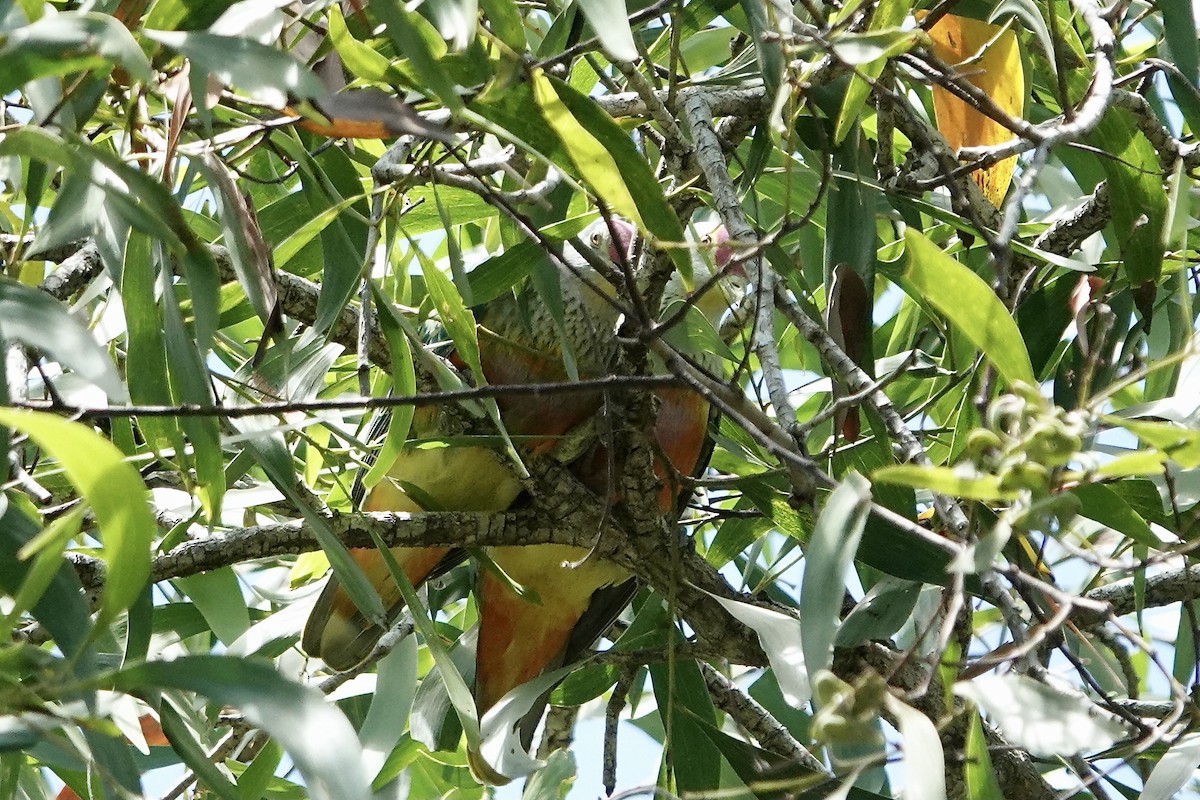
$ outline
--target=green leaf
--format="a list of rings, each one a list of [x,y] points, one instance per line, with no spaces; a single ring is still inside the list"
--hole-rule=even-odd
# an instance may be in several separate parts
[[[431,20],[442,39],[450,44],[451,49],[455,52],[465,50],[474,38],[478,23],[479,5],[478,0],[428,0],[421,5],[421,12]]]
[[[887,640],[908,621],[920,596],[921,584],[889,576],[885,576],[875,583],[842,623],[837,633],[835,644],[839,647],[852,647],[874,640]]]
[[[1108,180],[1110,196],[1121,200],[1111,203],[1112,216],[1111,224],[1124,264],[1126,279],[1135,287],[1148,282],[1156,282],[1161,274],[1164,254],[1163,233],[1167,215],[1168,197],[1164,189],[1159,157],[1153,146],[1139,130],[1132,114],[1124,109],[1113,107],[1106,111],[1100,123],[1085,139],[1086,143],[1103,151],[1108,156],[1098,159]]]
[[[168,371],[174,398],[185,403],[203,406],[211,405],[214,401],[205,360],[208,345],[202,345],[191,335],[181,314],[180,303],[175,300],[174,289],[169,270],[160,269],[159,278],[163,299],[162,303]],[[192,461],[195,465],[197,493],[210,519],[219,517],[221,500],[225,489],[224,467],[219,426],[217,417],[184,416],[178,423],[192,445]]]
[[[561,81],[539,71],[534,73],[532,86],[535,101],[545,120],[557,134],[577,171],[610,209],[635,223],[641,231],[664,243],[682,242],[685,236],[678,218],[664,197],[661,186],[645,158],[637,149],[628,135],[588,97]],[[690,275],[691,264],[687,252],[673,247],[669,253],[676,266],[686,275]]]
[[[266,796],[266,790],[274,778],[274,774],[282,760],[283,748],[273,740],[268,740],[261,750],[252,762],[238,778],[237,783],[237,789],[239,800],[259,800]]]
[[[518,7],[514,0],[480,0],[480,5],[483,10],[493,34],[516,53],[524,52],[527,48],[526,38],[523,20]]]
[[[39,351],[103,390],[110,399],[120,401],[128,396],[111,359],[84,325],[61,304],[45,293],[0,276],[0,338],[20,342]]]
[[[1002,488],[998,477],[994,475],[965,475],[955,468],[905,464],[888,466],[875,470],[870,476],[877,483],[906,486],[967,499],[982,500],[1014,500],[1018,494],[1016,490]]]
[[[694,661],[677,660],[669,664],[657,664],[650,667],[654,693],[663,722],[671,734],[668,742],[676,787],[679,794],[712,790],[719,786],[722,760],[720,752],[705,733],[702,722],[714,723],[716,714],[703,677]]]
[[[411,396],[417,393],[415,366],[409,341],[397,320],[395,307],[382,296],[374,282],[371,287],[375,300],[379,323],[391,355],[391,370],[393,391],[400,396]],[[375,461],[363,476],[363,486],[370,490],[384,478],[407,439],[415,412],[415,406],[407,405],[393,408],[390,412],[390,419],[384,441],[377,452]]]
[[[1105,421],[1129,431],[1135,435],[1144,443],[1156,449],[1162,454],[1186,469],[1193,469],[1200,466],[1200,431],[1182,427],[1168,423],[1147,422],[1123,419],[1114,417],[1106,417]]]
[[[1161,550],[1164,545],[1152,531],[1148,523],[1119,495],[1109,487],[1101,484],[1083,484],[1070,490],[1080,501],[1080,515],[1107,526],[1140,544],[1153,550]]]
[[[253,724],[262,728],[285,747],[303,776],[312,797],[322,800],[367,800],[370,796],[361,747],[353,729],[342,713],[318,691],[285,679],[271,665],[235,658],[216,656],[183,656],[169,662],[151,662],[122,670],[114,676],[114,686],[117,690],[147,694],[163,689],[176,689],[200,694],[219,704],[235,706]]]
[[[871,87],[871,81],[878,79],[887,63],[887,57],[881,57],[864,65],[852,75],[841,105],[834,134],[834,144],[839,146],[853,126],[858,121]],[[882,0],[874,10],[869,27],[870,32],[895,27],[902,23],[905,15],[910,11],[910,3],[905,0]]]
[[[553,752],[547,760],[545,766],[530,778],[522,795],[522,800],[565,800],[576,780],[576,769],[573,751],[566,749],[558,749]]]
[[[630,27],[625,0],[578,0],[578,5],[597,36],[606,54],[615,60],[629,62],[637,60],[639,56]]]
[[[438,669],[449,701],[461,725],[468,749],[477,751],[483,738],[473,695],[455,664],[455,660],[442,642],[427,608],[418,596],[414,587],[390,550],[373,529],[371,535],[374,542],[406,604],[416,628],[420,633]],[[493,711],[501,713],[498,709],[505,703],[500,703]]]
[[[375,625],[386,627],[386,612],[379,594],[324,518],[309,507],[308,498],[301,496],[296,485],[297,479],[292,457],[280,436],[269,430],[265,418],[248,417],[236,421],[237,427],[247,434],[247,446],[272,483],[299,509],[312,529],[340,584],[360,612]]]
[[[106,564],[106,579],[101,598],[97,628],[104,628],[137,600],[150,575],[150,551],[156,525],[147,505],[144,485],[138,472],[124,461],[123,455],[114,445],[86,426],[43,413],[0,408],[0,423],[26,434],[51,455],[63,468],[68,478],[93,509],[104,544],[99,554]]]
[[[24,613],[33,607],[41,600],[56,578],[59,569],[63,564],[63,551],[68,542],[79,535],[85,509],[80,505],[53,521],[19,550],[18,558],[24,561],[33,560],[19,590],[13,597],[13,604],[7,615],[9,620],[16,621]]]
[[[191,60],[196,68],[214,76],[223,84],[237,87],[253,101],[280,110],[286,105],[290,95],[307,100],[325,93],[323,85],[308,67],[291,54],[246,38],[217,35],[203,31],[176,31],[142,30],[144,36],[176,51]]]
[[[462,297],[448,277],[443,273],[414,245],[430,297],[438,314],[439,319],[450,334],[459,357],[467,364],[479,387],[487,384],[480,358],[475,319],[463,303]],[[500,416],[499,408],[494,398],[486,398],[482,402],[485,409],[500,433],[511,461],[521,478],[528,478],[528,473],[507,432]]]
[[[372,11],[386,24],[386,33],[393,42],[397,52],[407,57],[415,74],[423,83],[422,91],[430,92],[453,113],[462,111],[463,103],[456,90],[454,82],[439,62],[429,42],[437,36],[427,22],[418,15],[411,13],[402,5],[391,0],[379,0],[372,4]]]
[[[1019,674],[996,675],[992,674],[954,684],[954,693],[971,701],[980,707],[1013,745],[1024,748],[1036,756],[1062,757],[1108,748],[1129,734],[1124,724],[1114,718],[1094,713],[1095,705],[1083,695],[1056,690],[1033,679]]]
[[[95,666],[89,659],[79,659],[87,643],[92,625],[77,574],[66,561],[59,559],[57,569],[47,590],[42,592],[32,608],[33,615],[50,634],[61,651],[78,662],[77,671],[85,674]],[[9,596],[17,596],[31,574],[31,565],[19,557],[18,552],[39,533],[37,524],[0,493],[0,589]]]
[[[923,714],[887,692],[884,699],[885,708],[897,719],[899,730],[903,739],[903,761],[906,779],[905,797],[923,800],[946,800],[945,774],[946,764],[938,731],[931,720]]]
[[[755,0],[739,0],[739,8],[744,13],[755,44],[754,50],[767,100],[773,105],[777,103],[777,97],[782,89],[786,63],[779,33],[781,22],[773,17],[779,12],[771,13],[776,9],[772,4]]]
[[[810,700],[812,694],[802,641],[801,623],[798,619],[764,608],[710,594],[727,612],[741,623],[754,630],[773,670],[779,687],[786,701],[797,708]]]
[[[818,518],[807,549],[800,602],[800,615],[804,622],[802,637],[804,659],[809,676],[827,668],[831,662],[845,588],[846,576],[857,549],[871,504],[870,483],[858,473],[849,473],[829,497]]]
[[[194,773],[203,786],[225,800],[241,800],[236,788],[225,775],[209,757],[184,720],[168,701],[159,705],[159,717],[163,732],[170,743],[172,748],[186,766]]]
[[[174,581],[202,614],[218,640],[227,646],[236,641],[251,625],[250,617],[238,578],[232,568],[224,567],[194,575],[178,578]]]
[[[391,64],[386,57],[370,46],[354,38],[347,27],[340,6],[334,5],[329,8],[327,17],[328,33],[331,42],[348,70],[357,77],[372,81],[384,81],[389,77]]]
[[[1196,21],[1192,4],[1186,0],[1162,0],[1156,6],[1162,13],[1162,26],[1169,52],[1169,60],[1179,71],[1182,78],[1173,73],[1167,73],[1173,96],[1178,104],[1181,112],[1194,133],[1200,126],[1200,104],[1195,95],[1196,88],[1200,86],[1200,43],[1195,35]]]
[[[168,377],[164,322],[155,291],[155,266],[152,256],[153,242],[147,235],[131,230],[126,247],[120,282],[121,299],[126,321],[126,373],[130,396],[134,403],[149,405],[170,405],[174,402]],[[177,418],[144,417],[138,419],[138,427],[150,448],[156,452],[172,449],[182,454],[185,450]]]
[[[1171,800],[1186,785],[1194,779],[1196,770],[1200,763],[1200,733],[1191,732],[1179,737],[1157,763],[1145,783],[1140,800]]]
[[[1034,386],[1035,380],[1031,362],[1018,328],[1007,310],[983,280],[969,269],[946,254],[918,230],[909,227],[905,233],[907,264],[904,276],[920,296],[931,304],[988,357],[1000,375],[1011,385],[1020,382]]]
[[[978,713],[970,713],[970,721],[967,733],[964,775],[970,800],[1006,800],[998,783],[990,755],[987,739],[983,732],[982,722]]]
[[[113,16],[69,11],[45,16],[32,24],[6,32],[0,43],[0,61],[6,65],[0,73],[0,95],[5,95],[36,79],[84,71],[111,69],[113,65],[120,65],[136,81],[149,82],[152,78],[150,63],[127,29]]]

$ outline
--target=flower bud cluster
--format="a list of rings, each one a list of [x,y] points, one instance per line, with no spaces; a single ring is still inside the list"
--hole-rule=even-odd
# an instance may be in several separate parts
[[[1026,490],[1039,497],[1050,493],[1054,472],[1076,459],[1082,447],[1088,424],[1086,416],[1078,411],[1067,411],[1052,404],[1040,395],[1036,387],[1018,383],[1011,393],[998,398],[988,411],[987,427],[974,430],[968,435],[964,455],[980,472],[996,475],[1003,490]]]

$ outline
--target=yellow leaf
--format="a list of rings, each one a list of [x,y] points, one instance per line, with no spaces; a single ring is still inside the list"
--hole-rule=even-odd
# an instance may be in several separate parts
[[[1009,116],[1019,118],[1022,114],[1025,89],[1023,70],[1015,34],[1009,29],[974,19],[947,14],[929,29],[933,53],[986,95]],[[991,146],[1009,141],[1015,135],[1002,125],[940,86],[934,85],[933,99],[937,127],[952,148]],[[972,177],[992,204],[999,206],[1007,192],[1016,160],[1015,156],[974,172]]]

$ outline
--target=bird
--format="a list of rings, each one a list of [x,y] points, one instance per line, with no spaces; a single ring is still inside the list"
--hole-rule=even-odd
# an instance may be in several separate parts
[[[630,601],[637,585],[627,571],[578,547],[551,545],[488,547],[487,558],[503,572],[479,568],[475,592],[479,609],[474,695],[480,718],[513,688],[576,658],[589,648]],[[566,270],[562,276],[563,312],[560,322],[545,304],[533,300],[523,304],[506,295],[490,303],[481,315],[478,336],[483,373],[492,385],[514,385],[568,380],[560,352],[564,338],[582,377],[604,375],[617,353],[617,307]],[[362,506],[366,511],[504,511],[519,497],[523,487],[499,450],[474,445],[402,450],[387,476],[367,494]],[[703,398],[684,388],[668,387],[655,390],[657,410],[652,432],[657,448],[654,470],[659,483],[658,508],[665,517],[676,511],[685,481],[706,463],[710,410]],[[599,391],[563,394],[502,396],[496,399],[507,431],[531,457],[549,453],[563,436],[598,414],[605,399]],[[351,669],[366,658],[385,629],[368,623],[331,576],[310,616],[302,641],[304,650],[338,672]],[[417,586],[456,565],[465,556],[458,548],[391,548],[410,583]],[[618,462],[604,441],[596,441],[567,465],[586,487],[615,505],[610,463]],[[629,258],[636,228],[615,217],[590,225],[581,238],[615,264]],[[380,554],[372,549],[351,551],[395,618],[404,603]],[[446,436],[437,407],[418,408],[409,436],[418,440]],[[720,317],[730,301],[722,285],[720,289],[697,299],[696,306],[710,321]],[[485,783],[500,784],[508,781],[477,753],[467,753],[473,773]],[[689,294],[677,274],[664,291],[664,307]],[[545,700],[522,721],[522,739],[527,749]],[[592,284],[615,292],[594,270],[583,271]],[[710,272],[698,262],[693,281],[702,285]],[[715,248],[719,268],[730,258],[728,247]],[[514,582],[528,592],[514,592]]]
[[[478,333],[480,359],[486,379],[494,386],[567,381],[561,348],[568,347],[581,375],[601,375],[617,350],[613,334],[616,312],[608,299],[584,285],[579,273],[594,285],[611,288],[573,249],[563,248],[567,263],[562,275],[563,305],[561,321],[540,302],[520,303],[513,295],[505,295],[489,303],[482,313]],[[425,448],[406,446],[397,456],[386,477],[367,492],[361,506],[364,511],[506,511],[522,491],[522,484],[502,453],[489,447],[472,445]],[[334,576],[330,576],[308,619],[301,641],[303,650],[337,672],[352,669],[366,659],[386,629],[365,619]],[[550,451],[561,436],[593,416],[603,400],[599,393],[565,393],[561,394],[508,396],[496,399],[508,434],[523,443],[524,451],[534,456]],[[463,550],[450,547],[397,547],[390,550],[413,587],[445,572],[464,559]],[[615,219],[594,221],[582,234],[582,240],[614,262],[628,256],[636,229],[626,221]],[[354,549],[351,554],[380,595],[391,622],[402,610],[405,603],[381,554],[373,549]],[[448,418],[437,406],[417,407],[410,429],[410,444],[447,437]]]
[[[479,630],[475,675],[475,701],[481,717],[513,689],[556,667],[572,662],[594,644],[633,597],[637,582],[627,571],[579,546],[551,545],[491,547],[487,552],[493,563],[526,592],[518,595],[509,581],[490,570],[481,570],[478,578]],[[657,503],[660,515],[676,517],[687,494],[684,481],[702,471],[707,461],[711,412],[705,398],[681,386],[655,389],[657,411],[651,432],[659,455],[652,464],[659,484]],[[590,490],[616,504],[622,499],[612,491],[611,456],[602,440],[588,455],[575,461],[569,468]],[[735,287],[724,280],[695,300],[695,306],[711,324],[719,320],[728,307]],[[467,752],[473,774],[489,783],[501,784],[507,781],[478,753]],[[668,310],[690,293],[681,276],[675,274],[664,291],[663,306]],[[528,749],[545,701],[544,696],[520,723],[521,743]],[[733,252],[722,244],[723,227],[716,233],[716,268],[723,269]],[[699,260],[693,267],[692,285],[703,285],[712,272]],[[712,367],[710,358],[700,356],[701,365]],[[530,589],[538,601],[529,599]]]

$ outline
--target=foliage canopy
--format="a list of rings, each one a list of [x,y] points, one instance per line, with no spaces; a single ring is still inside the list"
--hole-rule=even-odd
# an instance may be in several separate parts
[[[559,797],[576,770],[565,750],[577,717],[607,713],[606,749],[633,724],[661,744],[657,785],[675,795],[914,797],[1172,796],[1195,782],[1200,740],[1189,729],[1200,672],[1193,544],[1200,498],[1200,371],[1196,357],[1195,172],[1200,165],[1200,54],[1192,3],[1076,0],[780,2],[776,0],[437,0],[360,3],[0,0],[0,339],[6,379],[0,383],[0,613],[12,635],[0,641],[0,796],[326,798],[482,796],[465,751],[508,749],[513,721],[552,685],[541,763],[518,751],[504,766],[532,798]],[[521,689],[501,721],[478,720],[468,689],[480,554],[429,587],[413,623],[399,622],[358,674],[331,674],[297,646],[315,586],[331,563],[358,608],[374,619],[384,608],[347,551],[386,545],[580,545],[637,576],[641,588],[596,657]],[[583,255],[611,290],[619,355],[605,375],[581,374],[570,346],[561,347],[562,372],[606,394],[607,413],[569,433],[553,458],[532,455],[495,412],[531,387],[482,384],[478,320],[498,298],[563,321],[563,253]],[[523,479],[525,500],[506,513],[362,513],[353,502],[355,476],[374,485],[405,442],[416,409],[440,405]],[[719,413],[708,470],[688,484],[681,518],[662,519],[649,425],[665,385],[697,392]],[[598,217],[627,219],[640,232],[631,257],[607,261],[578,236]],[[578,457],[599,442],[616,457],[608,494],[578,484]],[[593,743],[574,756],[609,788],[633,789],[628,774]],[[387,407],[392,433],[372,441],[368,422]],[[719,265],[739,290],[704,278]],[[710,293],[683,303],[677,285]]]

